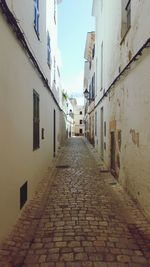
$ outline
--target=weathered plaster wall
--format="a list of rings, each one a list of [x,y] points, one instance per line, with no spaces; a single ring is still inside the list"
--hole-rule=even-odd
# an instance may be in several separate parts
[[[116,140],[116,151],[119,156],[120,160],[120,168],[118,165],[116,156],[116,167],[118,178],[123,185],[128,190],[135,200],[137,200],[144,210],[147,215],[150,216],[150,200],[149,196],[150,192],[149,171],[150,157],[149,159],[150,149],[150,129],[148,125],[150,121],[149,117],[150,107],[150,96],[149,85],[150,81],[149,70],[150,55],[146,54],[141,62],[136,64],[134,68],[128,73],[127,77],[122,80],[114,90],[114,94],[111,99],[110,105],[111,109],[110,110],[111,116],[115,118],[116,122],[116,131],[121,130],[121,148],[119,152],[117,137]]]
[[[141,56],[113,87],[110,93],[101,102],[96,108],[97,112],[97,136],[95,136],[95,145],[101,156],[101,109],[103,106],[104,114],[104,121],[106,121],[106,136],[103,136],[106,147],[104,151],[104,161],[109,168],[111,167],[111,139],[110,133],[114,131],[115,141],[115,174],[120,183],[125,187],[144,210],[145,214],[150,218],[150,200],[149,196],[150,192],[149,168],[150,140],[149,120],[150,104],[150,92],[149,88],[150,80],[149,70],[150,66],[150,51],[148,48]],[[96,49],[97,67],[96,71],[97,75],[97,96],[95,100],[96,105],[110,85],[119,73],[136,53],[150,36],[150,27],[149,29],[150,18],[149,14],[150,10],[150,0],[143,1],[131,0],[131,27],[122,41],[121,34],[121,0],[112,1],[108,0],[103,1],[103,8],[101,9],[100,4],[95,0],[94,14],[96,18]],[[103,41],[103,57],[104,61],[103,68],[103,90],[101,90],[101,44]]]
[[[0,239],[4,238],[20,214],[20,187],[28,180],[28,201],[34,193],[37,184],[43,176],[46,170],[50,164],[53,157],[53,110],[56,109],[56,151],[60,144],[59,131],[60,133],[60,112],[53,100],[50,93],[43,84],[38,74],[19,43],[17,39],[0,12],[0,33],[1,37],[0,48],[0,90],[1,94],[0,101],[0,120],[1,124],[0,139],[0,148],[1,146],[0,158],[1,165],[0,178]],[[34,151],[33,150],[33,89],[35,89],[39,95],[40,99],[40,148]],[[45,139],[41,141],[41,128],[45,128]]]

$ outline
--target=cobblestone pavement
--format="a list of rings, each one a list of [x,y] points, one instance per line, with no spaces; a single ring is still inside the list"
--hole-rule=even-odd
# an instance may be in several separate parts
[[[57,171],[50,188],[47,201],[40,218],[34,235],[30,244],[27,244],[24,262],[20,265],[2,265],[5,266],[39,267],[117,267],[132,266],[130,267],[150,266],[150,244],[149,240],[150,234],[150,227],[147,221],[140,211],[111,175],[106,172],[100,172],[101,163],[97,160],[97,154],[85,140],[81,138],[73,138],[68,140],[67,145],[63,148],[63,152],[57,166]],[[20,253],[24,252],[23,247]]]

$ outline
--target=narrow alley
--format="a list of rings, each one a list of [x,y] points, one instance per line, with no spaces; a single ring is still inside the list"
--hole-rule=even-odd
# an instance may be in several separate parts
[[[101,171],[102,165],[98,162],[96,153],[93,147],[83,138],[72,138],[67,140],[66,145],[61,149],[59,158],[56,159],[55,172],[52,176],[47,175],[47,179],[51,179],[51,185],[45,193],[41,186],[39,193],[40,196],[45,195],[46,200],[41,208],[42,212],[36,217],[37,224],[31,240],[29,241],[30,236],[28,234],[29,228],[26,233],[26,242],[19,247],[15,246],[15,241],[8,241],[1,253],[1,266],[44,267],[107,267],[116,266],[120,267],[129,266],[133,267],[150,266],[149,236],[150,232],[149,225],[145,218],[140,211],[112,176],[107,171]],[[27,226],[32,228],[32,221],[28,222],[29,216],[25,210],[27,222],[23,219],[21,228]],[[19,237],[20,232],[18,227],[15,232],[15,238],[11,235],[11,240],[20,240],[21,236]],[[34,205],[35,199],[27,205]],[[32,219],[33,208],[30,213]]]

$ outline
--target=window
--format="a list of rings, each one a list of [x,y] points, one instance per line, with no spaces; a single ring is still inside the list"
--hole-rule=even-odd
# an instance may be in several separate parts
[[[50,69],[51,65],[51,51],[50,40],[50,36],[48,31],[47,38],[47,63]]]
[[[79,130],[80,134],[84,133],[83,132],[82,129]]]
[[[122,15],[121,30],[121,37],[123,41],[125,39],[123,38],[127,35],[126,34],[130,28],[131,26],[131,0],[122,0]]]
[[[34,28],[36,33],[39,39],[39,0],[34,0]]]
[[[95,97],[95,74],[94,72],[92,79],[92,99],[96,98]]]
[[[21,210],[27,200],[27,182],[26,182],[21,186],[20,191],[20,208]]]
[[[89,86],[89,102],[92,102],[93,98],[92,100],[92,81]]]
[[[82,115],[82,111],[80,111],[80,115]]]
[[[39,149],[39,132],[40,134],[39,129],[39,125],[40,127],[39,122],[40,122],[39,117],[39,97],[38,93],[34,90],[33,91],[33,150],[37,149],[38,147]]]
[[[43,141],[45,138],[45,129],[43,127],[41,130],[41,135],[43,137],[41,137]]]
[[[80,120],[80,124],[84,123],[82,122],[84,121]]]

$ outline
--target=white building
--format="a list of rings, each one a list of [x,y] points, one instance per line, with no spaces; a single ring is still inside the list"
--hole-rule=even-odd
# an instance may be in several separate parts
[[[0,99],[1,119],[0,145],[1,149],[0,156],[0,219],[0,239],[4,238],[12,228],[25,204],[31,198],[35,191],[36,186],[43,176],[56,153],[65,135],[65,126],[63,126],[63,113],[60,107],[59,100],[59,83],[59,70],[57,52],[57,1],[51,0],[43,0],[25,1],[26,3],[16,0],[4,0],[0,2],[0,34],[1,38],[0,45],[0,91],[1,95]]]
[[[133,0],[104,0],[106,1],[93,0],[93,14],[96,20],[96,86],[97,94],[95,98],[95,112],[97,112],[97,119],[96,123],[97,133],[95,133],[95,146],[106,164],[111,170],[113,174],[139,204],[143,208],[146,215],[150,216],[150,200],[149,195],[150,189],[149,170],[150,162],[149,158],[150,152],[150,129],[149,125],[150,101],[150,89],[149,91],[150,77],[149,73],[150,65],[150,15],[150,0],[141,1]]]
[[[68,138],[73,136],[74,126],[74,121],[73,106],[66,92],[64,92],[64,89],[61,93],[61,99],[62,99],[61,101],[62,109],[64,113],[64,122],[66,123],[64,123],[66,135],[67,136],[64,136]]]
[[[85,60],[84,67],[84,89],[83,89],[85,96],[87,93],[87,100],[85,97],[85,134],[90,142],[94,145],[94,134],[95,130],[94,128],[95,122],[94,124],[95,117],[95,113],[94,109],[95,105],[95,97],[96,93],[95,88],[95,32],[88,32],[87,35],[85,48],[84,57],[86,61]]]
[[[73,135],[76,136],[83,136],[85,131],[83,130],[85,130],[84,121],[84,106],[78,105],[77,102],[76,98],[70,98],[70,101],[73,107],[73,114],[74,120]]]

